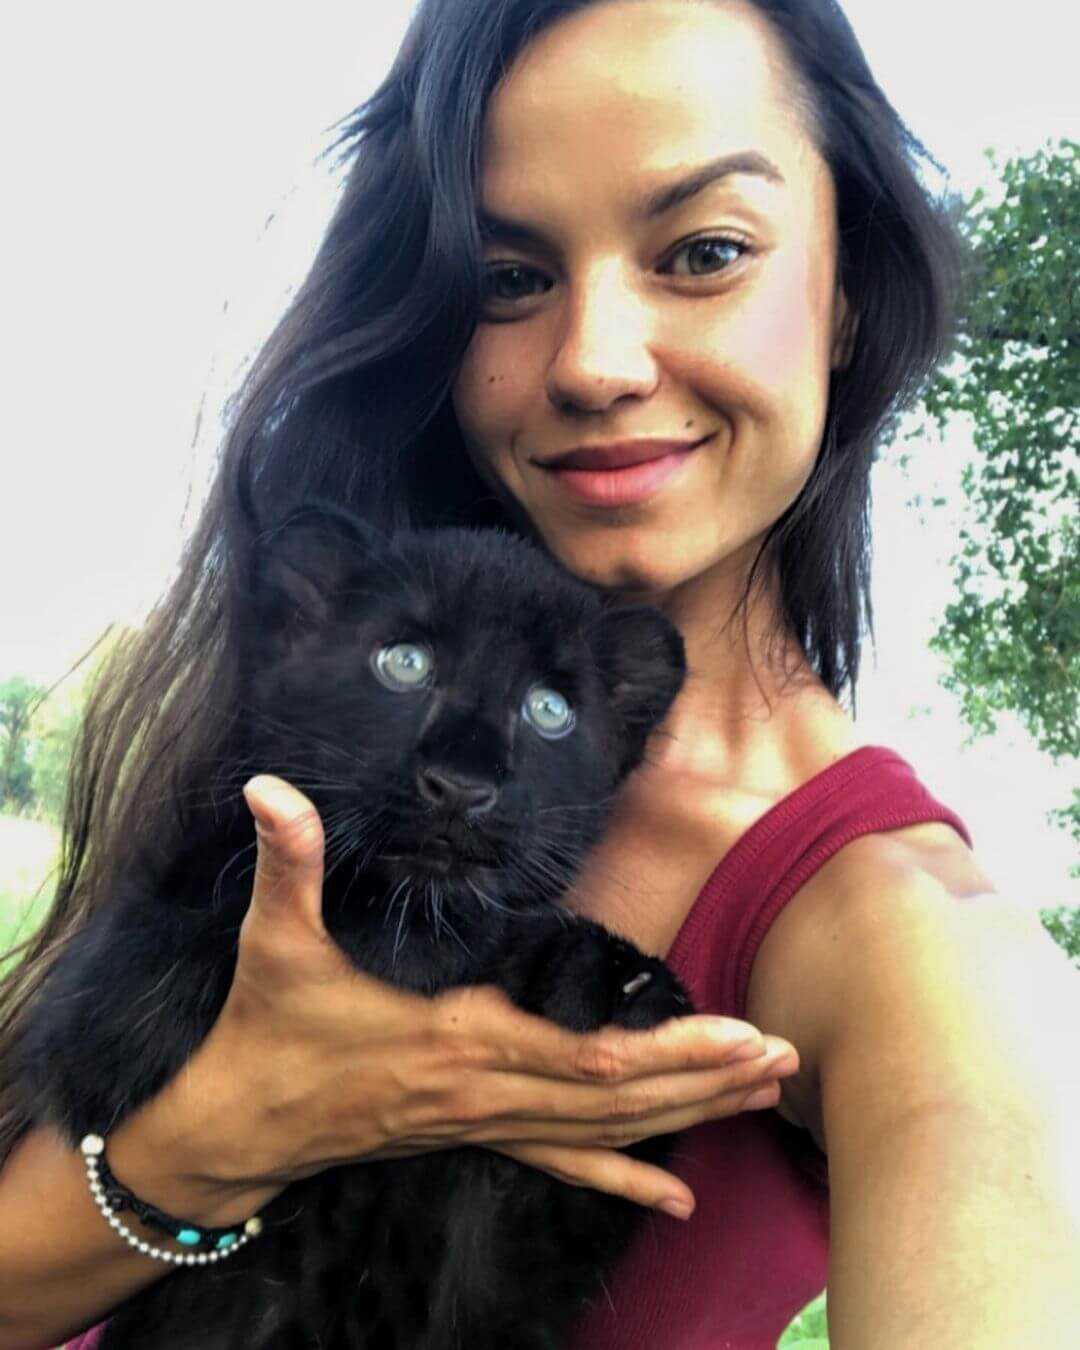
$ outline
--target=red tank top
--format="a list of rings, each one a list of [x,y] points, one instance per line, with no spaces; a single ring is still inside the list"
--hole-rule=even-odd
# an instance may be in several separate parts
[[[580,1326],[571,1350],[772,1350],[789,1321],[826,1286],[829,1217],[826,1161],[809,1136],[769,1111],[707,1123],[682,1133],[671,1169],[689,1184],[698,1202],[692,1219],[684,1223],[650,1211],[633,1246]],[[683,923],[666,960],[684,981],[699,1011],[744,1019],[752,963],[768,928],[788,900],[844,845],[863,835],[931,821],[947,822],[971,843],[962,822],[927,793],[908,764],[888,749],[866,747],[848,754],[775,805],[740,838],[714,870]],[[97,1328],[72,1343],[71,1350],[93,1350],[101,1330]]]
[[[829,1215],[826,1160],[809,1135],[772,1112],[750,1113],[701,1125],[681,1134],[671,1170],[689,1184],[698,1204],[687,1223],[650,1211],[633,1246],[580,1326],[571,1350],[771,1350],[793,1317],[826,1286]],[[744,1019],[752,964],[767,930],[788,900],[843,846],[860,836],[926,822],[947,822],[970,844],[964,825],[926,791],[907,763],[886,748],[866,747],[848,754],[775,805],[736,842],[708,879],[676,937],[666,960],[685,983],[699,1011]]]

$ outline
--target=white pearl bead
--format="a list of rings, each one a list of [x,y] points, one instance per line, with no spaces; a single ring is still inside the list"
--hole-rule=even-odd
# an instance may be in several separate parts
[[[232,1255],[263,1229],[262,1220],[256,1215],[245,1222],[242,1233],[230,1246],[209,1252],[172,1252],[152,1245],[131,1231],[109,1206],[106,1190],[101,1181],[99,1173],[99,1155],[104,1155],[105,1141],[100,1135],[86,1135],[80,1145],[86,1165],[88,1185],[94,1203],[107,1223],[132,1249],[150,1257],[171,1264],[192,1266],[215,1263]]]

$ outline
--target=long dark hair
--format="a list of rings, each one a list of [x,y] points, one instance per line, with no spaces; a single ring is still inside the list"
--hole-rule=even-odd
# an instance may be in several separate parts
[[[141,632],[117,649],[90,699],[70,778],[60,875],[53,907],[0,987],[0,1159],[27,1124],[8,1072],[12,1039],[61,944],[106,897],[133,846],[169,846],[183,822],[175,806],[194,765],[210,763],[228,740],[237,682],[236,628],[245,559],[251,539],[303,496],[329,497],[393,525],[461,523],[514,525],[467,459],[448,396],[480,311],[480,255],[475,196],[483,114],[492,91],[532,35],[591,0],[422,0],[391,71],[377,91],[345,122],[333,149],[349,167],[341,198],[308,276],[262,350],[235,401],[217,476],[172,587]],[[816,468],[799,499],[769,533],[755,569],[778,580],[782,626],[795,636],[826,686],[838,695],[856,679],[861,636],[868,619],[868,477],[874,449],[888,420],[913,400],[949,343],[958,273],[955,235],[916,173],[924,152],[880,91],[846,19],[832,0],[751,0],[782,38],[811,129],[836,181],[841,280],[858,325],[849,365],[832,376],[826,430]]]

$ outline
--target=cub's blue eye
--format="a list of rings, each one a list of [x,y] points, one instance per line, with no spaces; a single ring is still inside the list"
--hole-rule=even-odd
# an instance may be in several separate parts
[[[426,647],[413,643],[398,643],[381,648],[373,655],[372,666],[376,675],[385,686],[397,691],[419,688],[430,683],[434,672],[434,656]]]
[[[575,714],[567,700],[557,690],[538,685],[532,687],[526,694],[522,709],[523,715],[540,735],[548,739],[557,739],[568,734],[575,725]]]

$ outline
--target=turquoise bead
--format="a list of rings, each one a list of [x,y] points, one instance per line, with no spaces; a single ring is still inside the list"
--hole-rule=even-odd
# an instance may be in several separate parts
[[[216,1246],[219,1250],[232,1246],[237,1240],[237,1234],[233,1233],[227,1233],[218,1240]]]
[[[176,1235],[176,1240],[180,1243],[186,1245],[195,1245],[200,1241],[202,1236],[200,1232],[192,1228],[183,1228]]]

